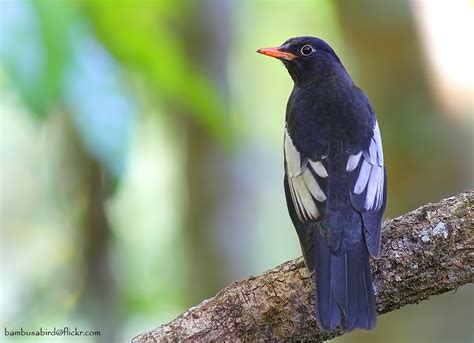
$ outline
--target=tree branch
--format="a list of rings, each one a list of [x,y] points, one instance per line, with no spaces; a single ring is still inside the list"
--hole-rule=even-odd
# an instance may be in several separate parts
[[[372,269],[377,302],[377,312],[381,314],[389,312],[408,304],[417,303],[431,296],[453,290],[464,284],[473,282],[474,238],[474,216],[473,211],[474,191],[470,190],[435,204],[429,204],[384,223],[381,255],[380,259],[372,260]],[[314,289],[311,275],[306,271],[302,258],[296,258],[258,276],[235,282],[221,291],[215,296],[190,309],[169,323],[135,337],[132,343],[145,342],[211,341],[300,340],[323,341],[344,333],[339,330],[328,333],[320,331],[315,324]]]

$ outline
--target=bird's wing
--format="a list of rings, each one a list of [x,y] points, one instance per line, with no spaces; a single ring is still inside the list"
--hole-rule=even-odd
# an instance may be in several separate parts
[[[325,179],[329,176],[322,160],[312,160],[304,156],[296,149],[288,132],[289,131],[285,131],[284,146],[285,168],[290,196],[297,215],[301,222],[305,222],[316,221],[319,217],[326,201]]]
[[[381,226],[381,222],[386,203],[387,183],[382,144],[380,132],[377,120],[373,128],[373,134],[367,149],[362,149],[356,154],[349,155],[346,167],[346,171],[350,176],[350,187],[351,202],[355,209],[361,213],[364,223],[366,244],[369,252],[373,257],[378,257],[380,249]]]
[[[285,172],[284,185],[287,204],[291,219],[296,229],[299,239],[306,265],[310,271],[314,270],[314,263],[313,248],[314,241],[313,236],[315,223],[325,211],[326,207],[327,181],[328,174],[323,159],[319,160],[312,160],[307,158],[296,149],[288,132],[285,130],[284,144]]]

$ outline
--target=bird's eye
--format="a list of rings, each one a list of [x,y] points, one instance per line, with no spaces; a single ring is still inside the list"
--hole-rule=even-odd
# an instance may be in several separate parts
[[[308,44],[306,45],[304,45],[301,49],[301,51],[302,55],[307,56],[311,55],[312,54],[314,50],[312,46]]]

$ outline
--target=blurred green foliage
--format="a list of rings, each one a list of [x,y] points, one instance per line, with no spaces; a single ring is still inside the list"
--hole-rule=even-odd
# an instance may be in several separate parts
[[[120,1],[114,6],[114,10],[110,11],[110,1],[88,1],[86,7],[96,30],[99,36],[118,60],[129,66],[135,71],[146,75],[151,87],[156,90],[156,96],[169,106],[189,108],[197,121],[223,142],[230,143],[231,139],[228,114],[220,91],[185,51],[173,29],[177,30],[180,18],[188,6],[197,5],[190,1],[166,1],[145,2],[137,6],[136,1]]]
[[[61,96],[63,77],[70,54],[69,28],[74,19],[75,13],[69,4],[35,1],[29,6],[20,2],[16,4],[8,3],[3,4],[9,7],[19,6],[11,9],[12,18],[4,14],[4,18],[7,22],[15,20],[23,20],[22,25],[9,25],[3,28],[4,34],[8,34],[2,48],[2,62],[24,98],[25,103],[31,108],[33,114],[43,119]]]

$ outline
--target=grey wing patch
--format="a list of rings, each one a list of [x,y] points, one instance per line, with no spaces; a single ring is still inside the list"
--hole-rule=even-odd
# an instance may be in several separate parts
[[[286,164],[286,170],[288,178],[288,183],[292,201],[296,210],[297,215],[302,222],[317,220],[320,215],[316,202],[322,202],[326,201],[326,196],[320,186],[316,177],[312,171],[321,178],[327,178],[328,174],[326,169],[321,161],[314,161],[303,158],[295,147],[291,138],[287,130],[285,130],[284,145],[284,152]]]
[[[354,171],[361,162],[361,164],[354,187],[352,191],[356,194],[359,195],[366,191],[363,206],[364,210],[377,212],[383,205],[385,176],[384,173],[384,161],[382,144],[380,132],[377,121],[374,128],[374,133],[369,146],[368,150],[364,150],[354,155],[350,155],[346,167],[346,171]]]

